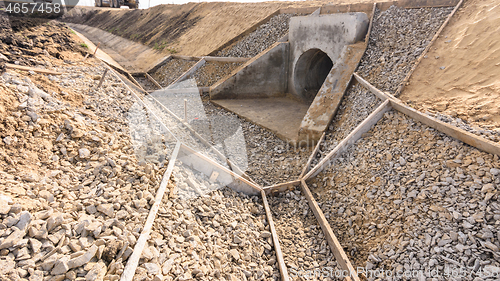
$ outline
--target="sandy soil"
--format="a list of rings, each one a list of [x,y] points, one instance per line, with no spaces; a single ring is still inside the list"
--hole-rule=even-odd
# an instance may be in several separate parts
[[[419,110],[437,111],[465,120],[470,123],[489,128],[500,128],[500,80],[498,76],[500,72],[500,3],[496,0],[470,0],[455,15],[420,64],[410,79],[410,84],[404,90],[400,98]]]
[[[369,0],[339,0],[333,1],[273,2],[251,3],[214,2],[208,3],[190,3],[182,5],[162,5],[144,10],[122,10],[99,9],[88,7],[80,7],[73,9],[69,15],[64,20],[70,22],[89,25],[160,50],[167,54],[171,52],[197,56],[206,55],[228,41],[249,28],[280,8],[319,6],[329,4],[371,2]],[[131,21],[137,24],[130,25]]]

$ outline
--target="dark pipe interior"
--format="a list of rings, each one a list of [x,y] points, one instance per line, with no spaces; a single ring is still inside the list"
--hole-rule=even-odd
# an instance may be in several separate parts
[[[333,67],[333,62],[326,53],[318,49],[311,49],[302,54],[298,59],[295,70],[295,89],[300,98],[309,103],[313,101],[320,88]]]

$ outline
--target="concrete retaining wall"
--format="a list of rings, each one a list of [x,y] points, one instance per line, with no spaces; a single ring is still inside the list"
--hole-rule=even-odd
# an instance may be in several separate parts
[[[211,87],[210,94],[211,99],[256,98],[284,96],[286,91],[288,62],[289,43],[281,43],[277,42],[266,51],[255,57],[246,63],[240,68],[234,72],[225,80],[219,82]]]

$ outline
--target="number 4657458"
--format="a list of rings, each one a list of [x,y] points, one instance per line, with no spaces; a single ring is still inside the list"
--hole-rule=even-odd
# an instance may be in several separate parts
[[[42,13],[46,13],[48,14],[53,13],[57,13],[56,14],[61,12],[61,4],[57,3],[51,4],[53,3],[9,3],[6,8],[5,10],[7,13],[11,13],[20,14],[18,13],[27,14]]]

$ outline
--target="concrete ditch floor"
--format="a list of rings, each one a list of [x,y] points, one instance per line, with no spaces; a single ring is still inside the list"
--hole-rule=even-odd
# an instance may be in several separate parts
[[[284,97],[279,97],[277,98],[243,99],[213,100],[212,102],[232,112],[236,113],[240,117],[255,123],[273,132],[281,138],[293,143],[297,140],[298,133],[301,123],[310,105]]]

